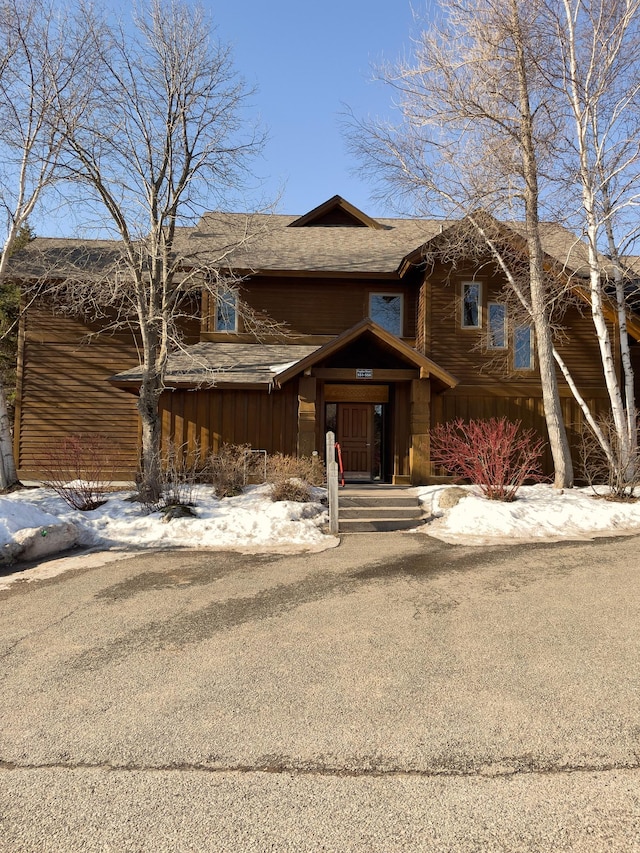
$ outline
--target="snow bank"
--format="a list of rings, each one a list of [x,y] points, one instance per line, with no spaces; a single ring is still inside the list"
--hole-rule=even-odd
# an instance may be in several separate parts
[[[597,536],[635,533],[640,532],[640,502],[615,502],[594,494],[593,490],[588,488],[559,491],[546,484],[521,487],[515,501],[508,503],[487,500],[473,487],[464,487],[468,494],[455,506],[445,511],[440,509],[439,498],[447,487],[436,486],[419,489],[419,496],[426,512],[432,519],[422,528],[423,532],[449,543],[480,544],[499,541],[519,542],[552,541],[574,539],[588,539]]]

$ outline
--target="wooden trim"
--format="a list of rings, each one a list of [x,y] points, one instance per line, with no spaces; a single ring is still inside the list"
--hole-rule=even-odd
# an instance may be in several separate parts
[[[478,384],[470,385],[459,385],[445,392],[446,396],[501,397],[512,397],[516,398],[527,397],[543,397],[540,383],[534,384],[526,383],[511,384],[500,384],[494,383],[485,385]],[[593,398],[597,397],[608,398],[607,390],[600,385],[590,386],[581,385],[579,389],[583,397]],[[574,398],[571,390],[566,386],[558,388],[561,397]]]
[[[321,360],[339,351],[347,344],[357,339],[366,332],[370,332],[374,337],[385,343],[401,357],[418,368],[425,366],[430,372],[431,376],[447,387],[454,387],[458,381],[455,377],[425,356],[410,348],[395,336],[387,332],[368,318],[366,318],[337,337],[331,342],[298,362],[275,377],[275,381],[281,384],[305,369],[311,368]]]
[[[315,221],[323,218],[332,211],[336,209],[340,209],[362,227],[366,227],[377,230],[383,229],[382,225],[374,219],[347,201],[339,195],[335,195],[314,208],[310,211],[289,223],[287,227],[300,227],[309,226]]]
[[[376,404],[389,402],[389,385],[371,385],[362,383],[357,385],[349,385],[345,384],[339,385],[324,384],[324,401],[329,403],[334,402],[363,402]]]
[[[21,305],[20,309],[21,313],[18,330],[18,341],[16,375],[16,394],[14,412],[14,429],[13,442],[14,462],[16,471],[20,469],[20,441],[21,431],[22,401],[24,386],[24,350],[26,342],[26,327],[27,318],[24,310],[25,298],[21,295]]]
[[[330,342],[335,339],[336,335],[301,335],[293,334],[289,336],[277,335],[266,335],[257,340],[254,334],[246,333],[204,332],[201,336],[201,342],[224,343],[266,344],[268,343],[284,345],[315,345],[320,346]]]
[[[360,380],[365,383],[372,382],[383,382],[404,381],[416,379],[420,378],[420,373],[419,369],[373,369],[371,378]],[[317,378],[332,381],[359,381],[356,375],[356,368],[311,368],[311,375]]]
[[[234,267],[233,273],[249,282],[254,277],[303,278],[320,278],[368,281],[375,280],[383,280],[387,282],[395,281],[402,283],[397,271],[391,268],[386,271],[378,271],[360,270],[352,272],[343,270],[311,269],[245,268]]]

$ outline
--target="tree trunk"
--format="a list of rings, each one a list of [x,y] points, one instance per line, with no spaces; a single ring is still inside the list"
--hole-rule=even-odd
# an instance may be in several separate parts
[[[161,393],[161,384],[160,377],[153,376],[146,378],[141,385],[137,405],[141,423],[142,446],[141,451],[141,467],[139,489],[140,496],[144,502],[154,504],[158,502],[162,494],[162,476],[160,451],[161,441],[161,421],[159,413],[159,401]]]
[[[4,386],[0,379],[0,490],[5,490],[14,484],[18,481],[13,452],[13,446],[11,426],[8,414]]]
[[[556,488],[569,488],[573,486],[573,465],[561,407],[553,350],[552,335],[549,320],[544,277],[543,254],[540,235],[538,174],[533,132],[533,121],[529,97],[529,86],[525,53],[517,0],[512,0],[512,22],[519,90],[520,122],[520,141],[525,191],[526,228],[529,259],[531,302],[546,423],[554,466],[554,484]]]

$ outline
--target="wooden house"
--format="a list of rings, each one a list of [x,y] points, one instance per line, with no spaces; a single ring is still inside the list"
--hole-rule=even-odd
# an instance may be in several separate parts
[[[221,292],[217,301],[202,299],[200,323],[185,327],[185,348],[170,359],[161,406],[164,439],[205,452],[217,450],[223,443],[248,444],[257,449],[288,454],[323,453],[325,432],[333,429],[340,444],[347,479],[402,484],[424,484],[433,473],[429,455],[429,431],[435,424],[455,418],[486,418],[504,415],[546,434],[532,329],[512,317],[502,295],[504,280],[492,264],[470,261],[424,261],[451,224],[435,220],[373,219],[337,195],[303,216],[267,215],[252,217],[253,239],[244,239],[248,217],[238,214],[206,213],[195,228],[183,231],[183,245],[214,254],[226,246],[225,261],[242,279],[240,297],[253,309],[289,326],[289,337],[259,341],[242,326],[235,287]],[[41,477],[43,454],[55,439],[68,434],[98,432],[110,437],[120,477],[133,478],[138,462],[138,431],[135,397],[141,375],[135,340],[125,333],[92,335],[100,328],[54,312],[41,299],[27,311],[21,328],[15,442],[17,465],[22,480]],[[597,344],[590,317],[576,304],[567,309],[558,346],[584,398],[596,412],[608,409]],[[564,229],[548,225],[545,242],[548,260],[579,281],[585,262],[584,247]],[[115,244],[56,240],[37,240],[40,255],[51,258],[52,275],[64,276],[64,258],[77,249],[107,253]],[[577,442],[583,419],[563,378],[560,383],[565,417],[573,444]],[[517,228],[504,226],[505,232],[518,236]]]

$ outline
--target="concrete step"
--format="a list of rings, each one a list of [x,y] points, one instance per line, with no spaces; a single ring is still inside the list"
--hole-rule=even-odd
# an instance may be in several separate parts
[[[339,534],[363,533],[376,532],[390,532],[414,529],[422,523],[420,519],[403,520],[395,519],[374,519],[368,520],[342,519],[339,520]]]
[[[419,506],[414,501],[412,505],[402,506],[344,506],[341,502],[339,505],[339,515],[340,519],[384,519],[391,518],[400,520],[403,519],[418,519],[422,517],[422,512]]]
[[[413,496],[390,496],[384,495],[379,497],[365,496],[351,496],[339,494],[339,504],[341,508],[362,508],[383,506],[387,508],[413,508],[417,506],[417,499]]]
[[[349,486],[339,491],[339,533],[387,532],[412,529],[419,525],[423,516],[421,507],[415,494],[410,490],[399,487],[375,486]]]

